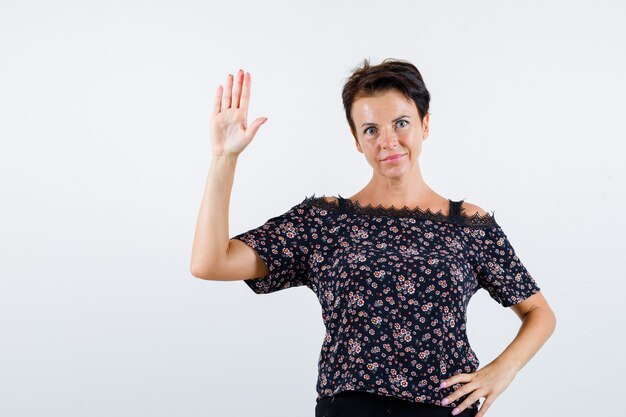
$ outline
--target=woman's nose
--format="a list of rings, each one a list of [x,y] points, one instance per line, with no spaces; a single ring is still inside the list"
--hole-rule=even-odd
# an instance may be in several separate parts
[[[384,147],[392,147],[396,145],[398,141],[398,137],[395,131],[393,130],[383,130],[381,133],[380,137],[381,141],[381,146]]]

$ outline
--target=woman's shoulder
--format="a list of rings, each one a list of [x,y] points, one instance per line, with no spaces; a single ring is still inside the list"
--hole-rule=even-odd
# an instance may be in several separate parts
[[[470,227],[470,229],[477,227],[478,229],[498,227],[498,225],[496,221],[494,212],[489,212],[478,205],[464,200],[460,200],[460,208],[457,212],[460,217],[461,224]]]
[[[299,205],[333,205],[338,206],[338,198],[333,196],[327,196],[325,195],[317,196],[314,194],[310,196],[306,196]]]
[[[466,215],[471,217],[472,216],[476,215],[480,216],[484,216],[488,214],[484,209],[477,205],[466,201],[465,200],[461,200],[462,202],[461,207],[461,211]]]

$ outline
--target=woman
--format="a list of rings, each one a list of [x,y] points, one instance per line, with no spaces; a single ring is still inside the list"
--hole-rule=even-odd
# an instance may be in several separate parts
[[[475,204],[447,199],[429,187],[421,175],[419,160],[422,143],[429,135],[429,93],[418,70],[409,62],[389,59],[372,67],[367,60],[350,77],[342,90],[346,115],[357,149],[374,171],[368,185],[351,197],[310,197],[260,226],[228,239],[228,205],[237,158],[268,118],[257,118],[248,126],[246,122],[250,93],[251,75],[240,70],[235,80],[229,75],[225,90],[218,86],[211,122],[212,163],[197,223],[193,248],[191,272],[196,277],[212,280],[243,280],[255,293],[264,294],[306,284],[319,298],[326,332],[320,356],[315,416],[483,416],[495,399],[507,388],[518,372],[548,339],[555,327],[556,319],[537,285],[518,257],[495,218]],[[465,333],[466,308],[472,295],[483,287],[495,301],[513,310],[523,322],[519,332],[503,353],[481,369]]]

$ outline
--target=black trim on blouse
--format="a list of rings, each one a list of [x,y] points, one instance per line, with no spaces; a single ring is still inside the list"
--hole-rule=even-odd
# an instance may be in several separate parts
[[[449,203],[449,210],[448,214],[443,213],[441,209],[434,213],[430,208],[424,209],[419,207],[411,208],[405,206],[401,208],[397,208],[394,206],[384,208],[381,204],[377,206],[370,204],[361,205],[358,201],[355,202],[338,195],[336,201],[327,201],[324,196],[316,197],[314,193],[311,197],[305,197],[301,204],[310,205],[335,211],[342,213],[354,213],[375,216],[380,216],[410,218],[415,218],[434,221],[440,221],[465,226],[492,227],[497,225],[494,212],[482,215],[478,213],[471,215],[465,214],[465,208],[461,206],[464,200],[455,201],[448,199]]]

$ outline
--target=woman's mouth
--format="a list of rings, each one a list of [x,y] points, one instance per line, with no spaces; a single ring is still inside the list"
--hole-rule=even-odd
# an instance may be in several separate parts
[[[399,154],[401,155],[397,155],[384,159],[383,162],[394,162],[399,160],[407,154]]]

